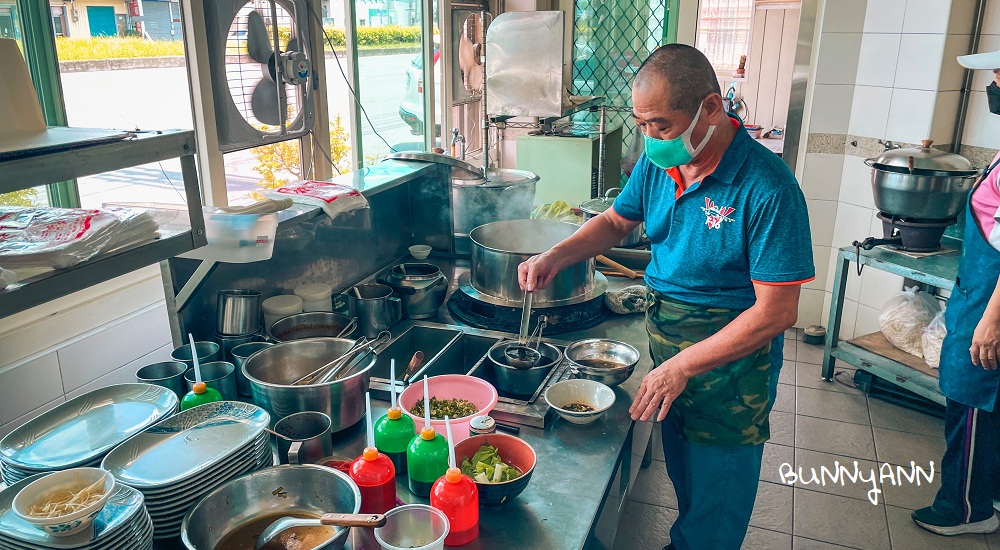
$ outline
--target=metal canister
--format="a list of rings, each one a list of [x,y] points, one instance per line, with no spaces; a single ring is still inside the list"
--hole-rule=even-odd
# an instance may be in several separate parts
[[[487,435],[496,433],[496,424],[494,419],[486,414],[482,416],[474,417],[470,422],[469,427],[470,437],[478,435]]]

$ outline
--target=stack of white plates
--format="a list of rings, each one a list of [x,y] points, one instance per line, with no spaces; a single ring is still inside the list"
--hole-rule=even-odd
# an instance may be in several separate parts
[[[206,494],[230,480],[272,464],[272,451],[267,431],[270,419],[266,411],[251,404],[223,401],[186,410],[148,429],[115,448],[103,460],[102,467],[112,473],[118,481],[141,491],[154,528],[154,540],[166,540],[179,538],[182,520],[187,511]]]
[[[21,489],[37,479],[44,477],[48,473],[33,475],[0,491],[0,548],[7,550],[121,550],[151,550],[153,546],[153,525],[144,507],[142,494],[127,486],[116,483],[112,495],[94,521],[93,528],[67,537],[52,537],[17,516],[11,509],[14,497]]]
[[[74,398],[22,425],[0,440],[0,475],[8,486],[35,474],[62,470],[82,466],[98,466],[106,453],[125,440],[176,412],[179,404],[177,397],[171,390],[155,385],[134,383],[109,386]]]

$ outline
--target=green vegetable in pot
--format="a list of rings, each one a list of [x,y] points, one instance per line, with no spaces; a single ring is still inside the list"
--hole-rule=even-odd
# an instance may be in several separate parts
[[[462,461],[461,468],[462,473],[469,476],[479,483],[498,483],[510,481],[524,475],[516,467],[503,462],[496,447],[487,444],[480,447],[471,458],[466,458]]]

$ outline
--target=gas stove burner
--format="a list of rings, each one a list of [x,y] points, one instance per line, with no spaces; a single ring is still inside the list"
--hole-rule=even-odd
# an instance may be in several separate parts
[[[889,245],[899,250],[914,252],[935,252],[941,248],[940,242],[946,228],[958,222],[956,218],[936,220],[909,219],[885,213],[880,212],[876,215],[882,221],[884,238],[869,237],[862,241],[854,241],[853,246],[866,250],[870,250],[876,246],[883,245]]]
[[[522,309],[518,306],[491,303],[474,298],[461,286],[448,300],[448,307],[453,316],[461,322],[474,327],[510,333],[517,333],[520,327]],[[608,309],[604,306],[603,291],[585,301],[569,305],[560,305],[552,307],[540,307],[532,310],[532,317],[536,320],[538,315],[545,315],[549,319],[544,333],[550,336],[588,329],[601,323],[608,317]]]

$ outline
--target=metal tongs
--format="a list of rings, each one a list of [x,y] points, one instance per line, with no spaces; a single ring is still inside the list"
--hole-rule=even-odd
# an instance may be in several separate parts
[[[306,385],[321,384],[336,380],[346,375],[378,348],[391,339],[391,334],[387,331],[383,331],[374,339],[370,340],[363,336],[347,351],[330,362],[293,382],[292,385]]]
[[[521,369],[527,369],[532,368],[538,365],[542,358],[538,349],[540,345],[543,330],[547,325],[547,318],[544,314],[538,317],[538,323],[534,331],[524,340],[519,339],[518,344],[508,346],[504,351],[504,353],[509,365]],[[534,346],[530,343],[534,339]]]

